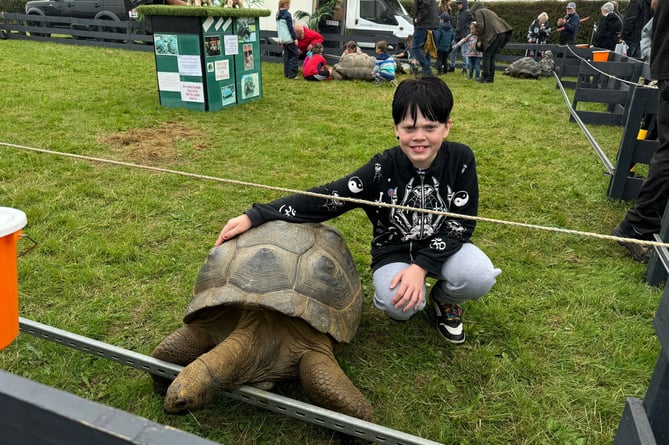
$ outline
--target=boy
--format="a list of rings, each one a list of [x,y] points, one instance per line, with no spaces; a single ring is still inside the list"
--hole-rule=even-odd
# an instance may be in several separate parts
[[[311,54],[306,57],[303,64],[303,75],[305,80],[312,81],[331,80],[331,71],[327,64],[327,60],[322,56],[323,44],[317,43],[312,46]]]
[[[331,196],[327,199],[299,194],[290,195],[267,204],[255,204],[243,214],[228,221],[216,241],[218,245],[266,221],[279,219],[294,222],[323,222],[355,208],[362,208],[373,225],[373,236],[371,247],[375,307],[386,312],[391,319],[404,322],[426,307],[426,276],[438,279],[429,295],[436,315],[437,330],[449,343],[460,344],[464,342],[461,302],[485,295],[492,287],[500,270],[495,268],[487,256],[470,241],[476,222],[469,219],[460,219],[419,211],[426,210],[476,216],[478,204],[478,184],[473,151],[463,144],[445,141],[451,127],[450,113],[453,105],[453,96],[444,82],[436,76],[403,81],[395,91],[392,107],[394,129],[399,145],[378,154],[352,174],[331,183],[310,189],[310,192]],[[353,198],[370,202],[366,204],[343,201],[338,198]],[[376,201],[396,206],[392,207],[375,206]]]
[[[394,85],[397,84],[395,73],[396,66],[393,57],[387,53],[388,47],[388,43],[385,41],[378,41],[375,46],[375,50],[377,55],[372,74],[378,86],[387,81]]]
[[[405,50],[401,52],[394,55],[394,59],[396,60],[396,73],[403,74],[409,74],[418,75],[420,70],[420,66],[417,60],[411,56],[412,37],[410,34],[407,38]]]

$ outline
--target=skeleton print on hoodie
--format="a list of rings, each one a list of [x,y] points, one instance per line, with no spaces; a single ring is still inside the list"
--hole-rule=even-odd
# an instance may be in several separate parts
[[[425,170],[415,169],[398,145],[374,156],[368,163],[349,175],[330,183],[309,189],[308,191],[328,196],[326,198],[297,194],[291,195],[266,204],[255,204],[246,212],[255,227],[269,220],[279,219],[294,222],[323,222],[356,208],[364,210],[373,227],[373,238],[371,242],[372,266],[374,270],[389,263],[402,262],[419,265],[433,275],[439,275],[442,265],[448,257],[459,250],[463,243],[469,242],[476,224],[474,220],[443,215],[443,212],[467,216],[476,216],[478,207],[478,184],[474,155],[470,148],[462,144],[444,141],[432,165]],[[340,198],[353,198],[356,202],[347,201]],[[379,207],[376,203],[386,204]]]

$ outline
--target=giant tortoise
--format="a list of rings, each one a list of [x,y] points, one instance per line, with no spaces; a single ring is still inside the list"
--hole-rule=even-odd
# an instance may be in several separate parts
[[[371,405],[340,368],[333,352],[338,342],[349,342],[354,336],[359,325],[362,309],[362,288],[354,263],[342,237],[334,228],[320,224],[294,224],[281,221],[265,223],[211,250],[197,277],[192,296],[185,312],[184,325],[165,338],[151,354],[155,358],[185,366],[173,382],[161,377],[153,376],[155,390],[165,394],[164,408],[167,413],[179,413],[201,408],[209,402],[218,389],[235,390],[246,383],[268,389],[278,380],[298,377],[305,392],[312,402],[325,408],[370,421],[374,419]]]
[[[546,77],[551,76],[555,68],[552,52],[549,50],[543,54],[543,56],[539,62],[535,61],[533,57],[524,57],[515,61],[505,68],[503,73],[512,77],[523,78],[532,78],[537,79],[541,77]]]

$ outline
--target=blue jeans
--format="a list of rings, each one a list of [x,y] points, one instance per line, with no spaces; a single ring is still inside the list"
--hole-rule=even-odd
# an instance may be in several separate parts
[[[476,79],[479,79],[481,74],[481,57],[470,57],[468,58],[469,70],[469,78],[471,79],[473,76],[474,70],[476,73]]]
[[[495,283],[497,275],[501,274],[501,270],[494,267],[490,259],[478,247],[471,243],[464,243],[460,250],[447,259],[442,266],[440,275],[435,285],[439,303],[446,304],[460,304],[468,300],[477,299],[488,293]],[[401,308],[395,308],[392,303],[397,289],[390,289],[390,284],[397,273],[409,266],[409,264],[399,262],[385,265],[374,271],[373,275],[374,295],[374,307],[384,311],[391,318],[395,320],[407,320],[417,313],[425,308],[426,302],[424,297],[418,308],[405,311]],[[423,295],[425,295],[427,287],[423,287]]]
[[[455,68],[457,56],[459,52],[461,56],[463,61],[463,65],[462,66],[463,70],[466,70],[468,66],[468,58],[466,54],[466,50],[465,45],[461,45],[459,51],[455,50],[455,51],[452,50],[450,54],[450,67]]]
[[[424,52],[423,48],[426,42],[428,34],[428,29],[424,28],[414,28],[414,31],[412,45],[412,49],[414,53],[415,58],[421,66],[423,74],[432,74],[430,59]]]

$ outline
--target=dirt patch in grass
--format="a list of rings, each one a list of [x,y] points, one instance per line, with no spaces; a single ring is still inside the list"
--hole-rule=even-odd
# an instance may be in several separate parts
[[[207,134],[199,129],[190,127],[183,123],[167,122],[156,127],[148,128],[134,129],[112,134],[107,134],[98,138],[98,142],[110,146],[114,153],[118,153],[123,160],[143,164],[152,164],[164,161],[172,161],[182,156],[185,152],[198,151],[207,147]]]

